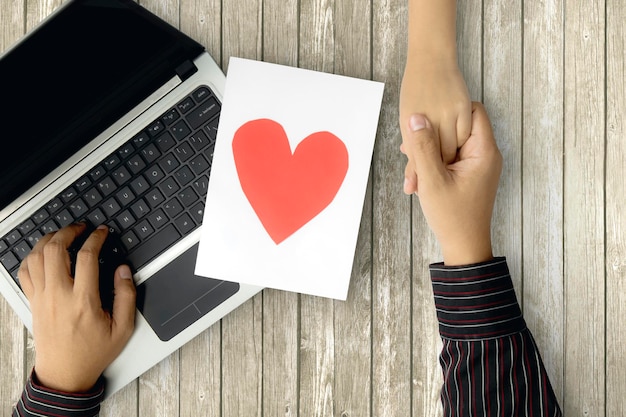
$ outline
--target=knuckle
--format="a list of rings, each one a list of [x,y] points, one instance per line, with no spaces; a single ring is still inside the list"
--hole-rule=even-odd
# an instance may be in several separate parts
[[[77,258],[79,262],[91,263],[98,260],[99,252],[95,248],[88,246],[83,246],[79,251],[77,255]]]
[[[60,242],[56,241],[51,241],[47,243],[43,249],[43,256],[46,257],[55,257],[66,252],[65,248]]]

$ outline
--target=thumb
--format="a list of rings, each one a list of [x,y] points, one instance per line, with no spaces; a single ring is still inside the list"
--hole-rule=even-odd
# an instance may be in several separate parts
[[[112,330],[114,337],[123,339],[124,343],[130,336],[134,328],[136,300],[136,290],[130,268],[126,265],[121,265],[116,270],[114,276],[114,299],[112,313]]]
[[[440,179],[445,175],[445,169],[441,154],[441,146],[440,141],[430,122],[424,115],[418,114],[412,114],[409,118],[408,128],[409,126],[408,140],[405,141],[408,159],[413,161],[417,175],[419,179],[420,188],[424,185]]]

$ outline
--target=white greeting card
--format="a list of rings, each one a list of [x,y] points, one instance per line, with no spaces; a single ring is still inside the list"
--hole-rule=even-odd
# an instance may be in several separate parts
[[[210,179],[195,274],[236,282],[346,300],[383,93],[382,83],[231,57],[228,73]]]

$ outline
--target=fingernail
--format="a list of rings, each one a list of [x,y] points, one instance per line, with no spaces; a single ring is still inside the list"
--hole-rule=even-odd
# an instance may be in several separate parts
[[[127,265],[121,265],[119,268],[119,273],[121,278],[124,279],[132,279],[132,273],[130,269]]]
[[[102,224],[98,226],[97,229],[102,230],[108,230],[108,226],[103,224]]]
[[[423,115],[419,114],[413,114],[410,118],[409,123],[411,130],[414,132],[421,130],[427,127],[428,122],[426,118]]]

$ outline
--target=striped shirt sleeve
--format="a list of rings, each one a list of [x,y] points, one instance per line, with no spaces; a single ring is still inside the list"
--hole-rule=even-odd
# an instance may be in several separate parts
[[[12,417],[19,417],[43,416],[50,417],[89,417],[98,416],[100,409],[100,404],[103,400],[104,396],[104,379],[100,378],[92,390],[84,393],[66,393],[46,388],[40,385],[33,370],[30,377],[27,382],[21,397],[14,407]]]
[[[517,301],[505,258],[497,258],[485,263],[455,267],[433,264],[430,269],[440,333],[443,341],[443,347],[440,358],[444,379],[441,395],[445,417],[470,416],[562,416],[561,412],[533,337],[527,328]]]

